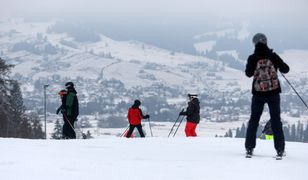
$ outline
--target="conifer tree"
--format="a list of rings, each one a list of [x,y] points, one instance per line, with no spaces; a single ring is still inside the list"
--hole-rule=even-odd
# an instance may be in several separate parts
[[[0,58],[0,118],[0,136],[3,137],[9,137],[9,131],[11,115],[10,110],[10,104],[8,99],[9,95],[9,90],[8,88],[9,84],[9,80],[8,75],[12,67],[11,65],[7,65],[4,60]]]
[[[25,108],[23,104],[23,99],[22,94],[20,90],[20,87],[17,81],[11,81],[10,91],[10,95],[8,96],[10,107],[10,111],[11,117],[9,122],[8,131],[9,135],[13,137],[16,137],[18,133],[16,127],[20,126],[22,124],[19,124],[23,121],[25,110]]]
[[[45,135],[42,128],[42,123],[41,125],[40,120],[37,114],[32,113],[32,114],[28,115],[30,116],[28,117],[31,124],[31,137],[29,138],[34,139],[42,139],[46,136]]]
[[[246,128],[245,123],[243,123],[240,131],[240,137],[245,138],[246,137],[246,133],[247,129]]]
[[[291,127],[291,129],[290,133],[291,139],[289,140],[293,141],[296,141],[296,127],[294,123]]]
[[[27,116],[25,113],[25,108],[23,104],[23,99],[20,87],[17,81],[10,79],[9,75],[10,71],[13,66],[6,64],[4,60],[0,58],[0,137],[6,137],[29,138],[42,138],[42,130],[40,122],[37,116],[35,117],[31,115]]]
[[[51,135],[52,139],[61,139],[62,137],[62,124],[61,126],[60,122],[58,118],[55,123],[55,124],[52,135],[52,137]]]
[[[307,124],[304,131],[303,135],[304,137],[303,138],[303,142],[306,142],[307,144],[308,140],[308,124]]]
[[[90,139],[93,138],[92,135],[88,129],[86,136],[86,139]]]

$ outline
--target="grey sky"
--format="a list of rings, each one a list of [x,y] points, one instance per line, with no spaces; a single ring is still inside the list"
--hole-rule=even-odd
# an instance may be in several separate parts
[[[289,46],[280,49],[288,48],[303,47],[308,47],[307,43],[308,41],[307,37],[308,27],[307,21],[308,13],[308,0],[0,0],[0,17],[10,16],[23,17],[27,20],[47,20],[52,17],[64,19],[66,23],[75,22],[93,31],[102,33],[117,40],[127,40],[132,39],[141,41],[169,49],[180,51],[193,52],[193,36],[210,31],[215,31],[227,28],[239,28],[243,22],[248,22],[251,33],[260,32],[264,32],[269,35],[274,42],[278,42],[282,39],[289,43],[282,43]]]
[[[225,0],[1,0],[1,15],[22,15],[29,14],[38,16],[47,14],[51,16],[73,16],[80,17],[85,16],[90,17],[94,17],[106,15],[110,15],[111,17],[118,16],[134,17],[138,16],[145,17],[175,17],[179,16],[194,17],[207,16],[205,15],[223,17],[247,17],[272,15],[277,18],[280,16],[306,16],[308,12],[307,13],[308,2],[304,0]]]

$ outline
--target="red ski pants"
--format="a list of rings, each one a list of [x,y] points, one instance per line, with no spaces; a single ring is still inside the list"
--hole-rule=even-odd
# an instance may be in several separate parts
[[[197,124],[196,123],[188,122],[186,124],[185,131],[186,137],[195,137],[197,136],[196,131]]]

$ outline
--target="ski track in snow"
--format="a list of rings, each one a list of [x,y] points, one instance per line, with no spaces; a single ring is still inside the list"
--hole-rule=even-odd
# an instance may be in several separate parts
[[[286,147],[287,155],[283,160],[278,161],[273,158],[275,152],[272,141],[258,140],[254,158],[249,159],[245,158],[244,145],[244,139],[214,138],[187,138],[180,137],[176,138],[149,138],[141,139],[109,138],[85,140],[33,140],[11,139],[0,139],[1,153],[0,167],[1,179],[6,180],[31,180],[50,180],[73,179],[77,180],[92,179],[100,179],[117,180],[121,179],[148,180],[168,179],[185,180],[203,180],[207,179],[214,180],[234,179],[243,180],[257,180],[271,178],[282,180],[297,179],[307,179],[308,175],[305,172],[308,162],[308,145],[303,143],[287,143]]]

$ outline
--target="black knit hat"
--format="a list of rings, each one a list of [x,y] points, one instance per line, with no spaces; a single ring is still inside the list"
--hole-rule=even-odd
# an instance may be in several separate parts
[[[134,102],[134,106],[138,106],[138,108],[141,104],[142,103],[138,100],[135,100]]]
[[[72,82],[67,82],[65,85],[66,88],[74,88],[74,83]]]
[[[197,97],[199,95],[195,94],[189,94],[186,96],[191,97]]]

